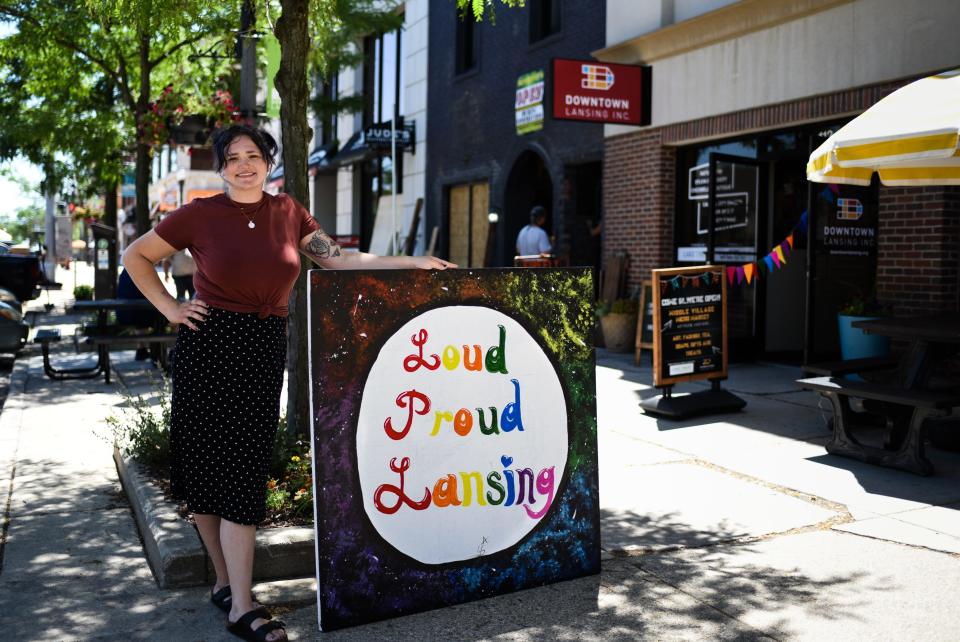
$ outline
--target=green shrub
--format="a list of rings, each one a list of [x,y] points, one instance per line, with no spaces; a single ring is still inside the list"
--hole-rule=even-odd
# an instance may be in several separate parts
[[[892,305],[880,303],[876,299],[857,294],[848,300],[838,309],[838,313],[842,315],[853,316],[883,316],[892,314]]]
[[[167,473],[169,464],[169,431],[171,410],[170,403],[170,381],[162,376],[159,382],[154,381],[154,391],[147,398],[139,394],[134,394],[124,387],[122,394],[125,402],[121,408],[119,415],[112,415],[105,419],[111,430],[113,443],[127,456],[155,471]],[[155,397],[157,401],[155,406],[150,400]]]
[[[126,457],[130,457],[161,476],[169,477],[169,430],[171,415],[170,399],[171,389],[169,379],[163,376],[147,396],[132,393],[126,389],[122,392],[125,402],[118,413],[110,416],[105,420],[110,427],[112,441]],[[273,452],[268,482],[266,504],[273,520],[287,520],[301,516],[308,519],[312,517],[312,478],[310,445],[288,432],[286,417],[281,415]]]
[[[92,300],[94,292],[93,287],[88,285],[77,285],[73,291],[74,299],[78,301],[83,300]]]

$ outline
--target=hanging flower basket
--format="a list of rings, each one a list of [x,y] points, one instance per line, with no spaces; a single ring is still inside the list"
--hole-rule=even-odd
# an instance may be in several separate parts
[[[176,91],[172,85],[167,85],[155,102],[149,104],[149,109],[140,116],[138,123],[138,138],[152,148],[157,148],[165,144],[204,145],[213,129],[241,120],[230,92],[222,89],[217,90],[210,98],[202,99]]]

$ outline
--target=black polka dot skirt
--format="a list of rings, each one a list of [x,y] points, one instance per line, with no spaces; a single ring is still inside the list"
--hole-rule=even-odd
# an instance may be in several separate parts
[[[194,331],[181,324],[175,347],[172,372],[171,443],[171,481],[174,498],[186,502],[190,512],[215,515],[239,524],[256,525],[265,518],[266,486],[271,455],[278,424],[286,349],[286,318],[271,315],[261,320],[256,313],[238,313],[211,307],[209,317]]]

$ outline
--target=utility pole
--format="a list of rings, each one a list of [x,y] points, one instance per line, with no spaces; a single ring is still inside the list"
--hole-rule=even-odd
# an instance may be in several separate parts
[[[255,10],[253,0],[244,0],[241,10],[241,26],[237,44],[237,53],[241,63],[240,80],[240,104],[241,116],[246,123],[253,124],[256,119],[256,40],[254,36],[255,16]]]

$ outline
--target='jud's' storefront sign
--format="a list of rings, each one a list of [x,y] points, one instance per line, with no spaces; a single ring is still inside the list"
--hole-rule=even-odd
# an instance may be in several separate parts
[[[650,125],[650,102],[651,70],[650,66],[636,66],[594,61],[583,61],[564,59],[553,59],[553,115],[555,119],[634,125]]]
[[[392,129],[392,121],[387,121],[371,125],[364,130],[364,141],[369,147],[381,149],[388,149],[392,147],[391,134],[395,137],[397,150],[410,150],[412,154],[416,136],[415,121],[405,121],[401,120],[398,129]]]

